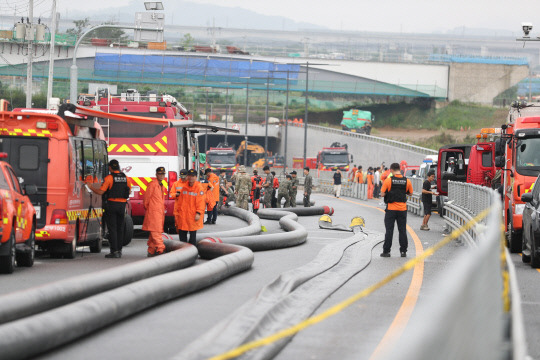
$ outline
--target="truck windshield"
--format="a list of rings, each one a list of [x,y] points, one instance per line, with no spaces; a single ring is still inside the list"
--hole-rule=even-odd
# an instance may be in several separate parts
[[[349,163],[349,159],[348,154],[323,154],[322,161],[326,164],[347,164]]]
[[[213,154],[209,153],[208,155],[207,153],[207,163],[211,165],[233,165],[236,163],[236,159],[234,154]]]
[[[525,139],[518,140],[516,147],[516,169],[519,174],[526,176],[537,176],[540,171],[540,138],[527,138]]]

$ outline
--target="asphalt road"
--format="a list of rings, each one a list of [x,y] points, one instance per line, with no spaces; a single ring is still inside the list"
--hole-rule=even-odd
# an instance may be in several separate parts
[[[230,313],[256,295],[259,290],[285,271],[297,268],[311,261],[324,246],[351,235],[347,233],[318,229],[318,216],[300,217],[299,222],[307,228],[310,236],[305,244],[290,248],[255,253],[255,260],[252,268],[205,290],[171,301],[138,314],[39,357],[39,359],[87,359],[91,358],[138,359],[164,359],[172,357]],[[418,313],[416,309],[424,302],[430,301],[438,274],[447,267],[460,252],[467,250],[465,246],[453,241],[424,262],[423,270],[415,275],[409,271],[371,295],[331,318],[301,332],[277,355],[275,359],[370,359],[379,351],[387,349]],[[90,272],[128,262],[142,260],[146,257],[146,239],[136,238],[124,251],[123,259],[105,259],[102,254],[91,254],[86,250],[73,260],[40,258],[32,269],[18,268],[11,276],[2,276],[0,294],[41,285],[56,280]],[[371,264],[328,297],[315,313],[323,311],[380,280],[407,261],[399,256],[396,230],[391,258],[381,258],[382,244],[373,248]],[[376,200],[364,201],[320,195],[313,195],[316,204],[334,207],[333,223],[348,225],[352,216],[365,217],[367,229],[384,233],[382,206]],[[421,217],[409,214],[409,257],[440,241],[444,222],[436,215],[430,221],[431,232],[420,231]],[[218,224],[203,230],[212,232],[245,225],[242,221],[224,216],[218,218]],[[280,231],[276,221],[263,221],[269,232]],[[537,272],[524,267],[517,272],[532,276],[540,276]],[[534,293],[528,294],[522,290],[525,299],[533,299]],[[531,306],[530,310],[538,314],[537,307]],[[404,302],[407,293],[408,302]]]

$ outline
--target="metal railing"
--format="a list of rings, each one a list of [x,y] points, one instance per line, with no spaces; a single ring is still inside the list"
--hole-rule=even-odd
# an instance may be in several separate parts
[[[308,128],[310,128],[324,132],[337,134],[347,136],[354,138],[372,142],[386,145],[401,149],[419,153],[426,155],[433,155],[439,153],[435,150],[421,147],[407,143],[397,141],[364,134],[355,133],[327,127],[316,125],[312,125],[308,124]],[[298,124],[298,126],[303,127],[303,124]]]

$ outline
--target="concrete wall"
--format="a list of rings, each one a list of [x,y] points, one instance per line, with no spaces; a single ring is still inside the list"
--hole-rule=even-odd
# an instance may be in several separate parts
[[[451,63],[449,77],[449,92],[448,97],[450,101],[457,100],[465,102],[470,102],[486,104],[492,104],[493,98],[505,90],[513,86],[529,75],[529,66],[521,65],[474,64],[472,63]]]
[[[398,162],[405,160],[412,165],[419,165],[426,156],[421,153],[399,148],[385,144],[364,140],[349,136],[344,131],[342,135],[335,133],[330,133],[309,127],[308,130],[307,153],[307,157],[316,157],[317,153],[324,147],[328,147],[334,142],[346,143],[350,153],[354,156],[353,164],[362,165],[365,170],[368,166],[379,165],[383,162],[387,165],[393,162]],[[288,129],[287,163],[292,166],[292,157],[303,157],[304,137],[304,128],[294,127],[290,126]],[[284,154],[284,129],[282,133],[281,149],[280,153]]]

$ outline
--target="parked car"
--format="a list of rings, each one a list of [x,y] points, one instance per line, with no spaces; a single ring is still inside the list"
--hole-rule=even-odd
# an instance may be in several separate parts
[[[21,181],[17,177],[11,166],[6,161],[0,161],[0,212],[2,215],[2,221],[0,224],[0,273],[4,273],[8,274],[13,272],[16,264],[21,267],[29,267],[33,266],[35,254],[35,246],[36,212],[31,201],[27,195],[32,195],[37,193],[37,185],[31,185],[21,186]],[[7,158],[7,153],[0,153],[0,158]]]

